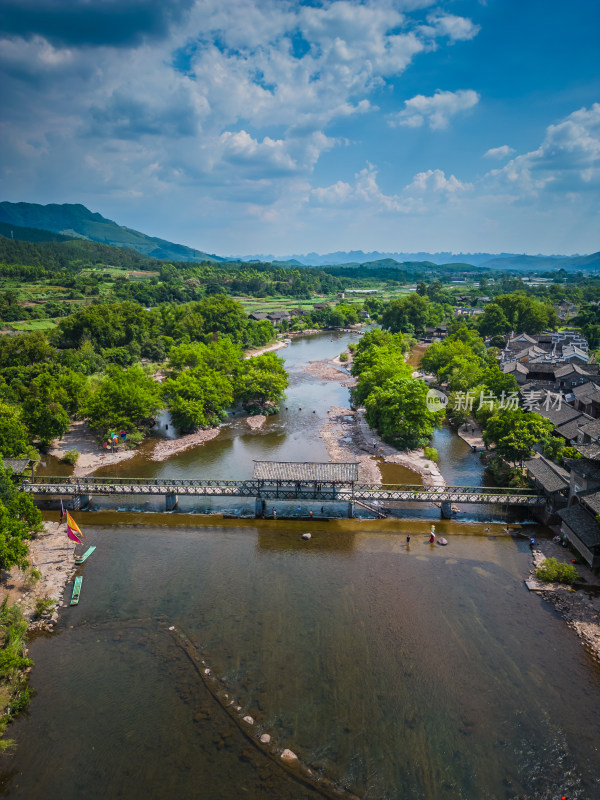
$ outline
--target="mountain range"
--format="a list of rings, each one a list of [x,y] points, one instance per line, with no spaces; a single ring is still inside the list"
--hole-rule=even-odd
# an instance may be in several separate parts
[[[556,269],[594,271],[600,269],[600,252],[589,255],[535,255],[504,253],[390,252],[338,251],[320,255],[315,252],[278,257],[266,254],[225,257],[206,253],[193,248],[148,235],[120,225],[80,204],[54,204],[14,203],[0,201],[0,235],[11,236],[10,226],[51,232],[55,241],[59,236],[68,239],[78,238],[119,247],[131,248],[146,256],[171,261],[207,261],[213,263],[222,263],[230,261],[263,261],[290,267],[299,266],[336,266],[361,269],[374,262],[386,262],[390,266],[412,262],[429,262],[435,265],[451,264],[521,272],[551,271]],[[43,241],[43,233],[27,236],[17,233],[16,238]]]
[[[0,202],[0,222],[26,228],[41,229],[59,234],[70,239],[79,238],[119,247],[127,247],[135,250],[144,255],[159,259],[175,261],[208,261],[217,263],[227,260],[183,245],[177,244],[121,226],[97,213],[92,212],[81,204],[42,204]]]

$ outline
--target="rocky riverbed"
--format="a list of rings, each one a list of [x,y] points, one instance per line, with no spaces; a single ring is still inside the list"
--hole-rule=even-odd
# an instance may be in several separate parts
[[[536,540],[536,547],[532,553],[532,565],[529,578],[538,585],[538,593],[559,611],[568,624],[577,634],[594,658],[600,662],[600,578],[585,565],[577,564],[577,568],[582,580],[576,584],[576,588],[554,583],[543,583],[536,580],[536,570],[546,558],[555,557],[558,561],[571,563],[571,552],[550,539]]]

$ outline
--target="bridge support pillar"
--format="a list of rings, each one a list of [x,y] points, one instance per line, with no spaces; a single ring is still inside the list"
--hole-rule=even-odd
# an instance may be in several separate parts
[[[266,513],[266,500],[262,498],[258,497],[255,500],[255,518],[259,519],[260,518],[264,518]]]
[[[173,511],[177,508],[178,504],[178,495],[172,492],[165,495],[165,499],[166,509],[167,512]]]
[[[441,519],[451,519],[452,512],[451,501],[441,501]]]
[[[352,501],[348,502],[348,518],[351,519],[354,517],[354,504]]]
[[[73,501],[72,502],[73,506],[73,510],[84,510],[90,505],[92,500],[92,496],[88,494],[81,494],[73,497]]]

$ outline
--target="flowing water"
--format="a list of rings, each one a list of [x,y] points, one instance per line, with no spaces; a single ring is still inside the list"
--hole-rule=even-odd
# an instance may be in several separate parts
[[[589,800],[600,797],[598,775],[600,732],[600,669],[550,606],[522,586],[531,560],[526,541],[486,533],[483,525],[446,522],[439,526],[451,543],[446,548],[427,544],[428,521],[252,521],[227,525],[197,517],[151,516],[136,526],[132,515],[111,514],[107,526],[94,514],[79,517],[95,554],[79,571],[84,577],[80,606],[63,609],[56,634],[36,637],[31,645],[33,699],[29,709],[8,731],[19,747],[13,755],[0,757],[2,796],[32,800],[206,798],[319,798],[320,789],[298,781],[254,743],[258,733],[269,732],[276,747],[289,747],[314,771],[368,799],[409,798],[428,800],[532,800],[566,797]],[[337,383],[320,381],[301,371],[302,360],[334,355],[342,349],[341,337],[297,341],[284,353],[292,372],[287,415],[269,422],[265,433],[251,433],[236,420],[211,443],[162,464],[145,463],[148,474],[247,476],[252,458],[319,460],[327,457],[317,433],[329,405],[347,405],[347,391]],[[449,431],[438,432],[442,469],[454,470],[448,482],[474,483],[480,466]],[[190,657],[169,628],[183,632],[231,699],[256,721],[252,728],[236,723],[207,686],[202,663]],[[131,461],[120,466],[138,474]]]

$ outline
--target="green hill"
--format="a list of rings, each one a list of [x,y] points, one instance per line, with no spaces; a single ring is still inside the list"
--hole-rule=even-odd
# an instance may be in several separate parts
[[[155,237],[151,237],[138,231],[121,226],[97,213],[92,212],[81,204],[57,204],[41,205],[37,204],[0,202],[0,223],[10,226],[48,231],[59,234],[70,239],[78,238],[118,247],[130,248],[142,254],[153,258],[177,261],[208,261],[212,263],[220,263],[226,259]]]
[[[4,237],[8,239],[13,239],[30,242],[64,242],[73,238],[62,234],[35,228],[28,228],[2,222],[0,222],[0,237]]]

